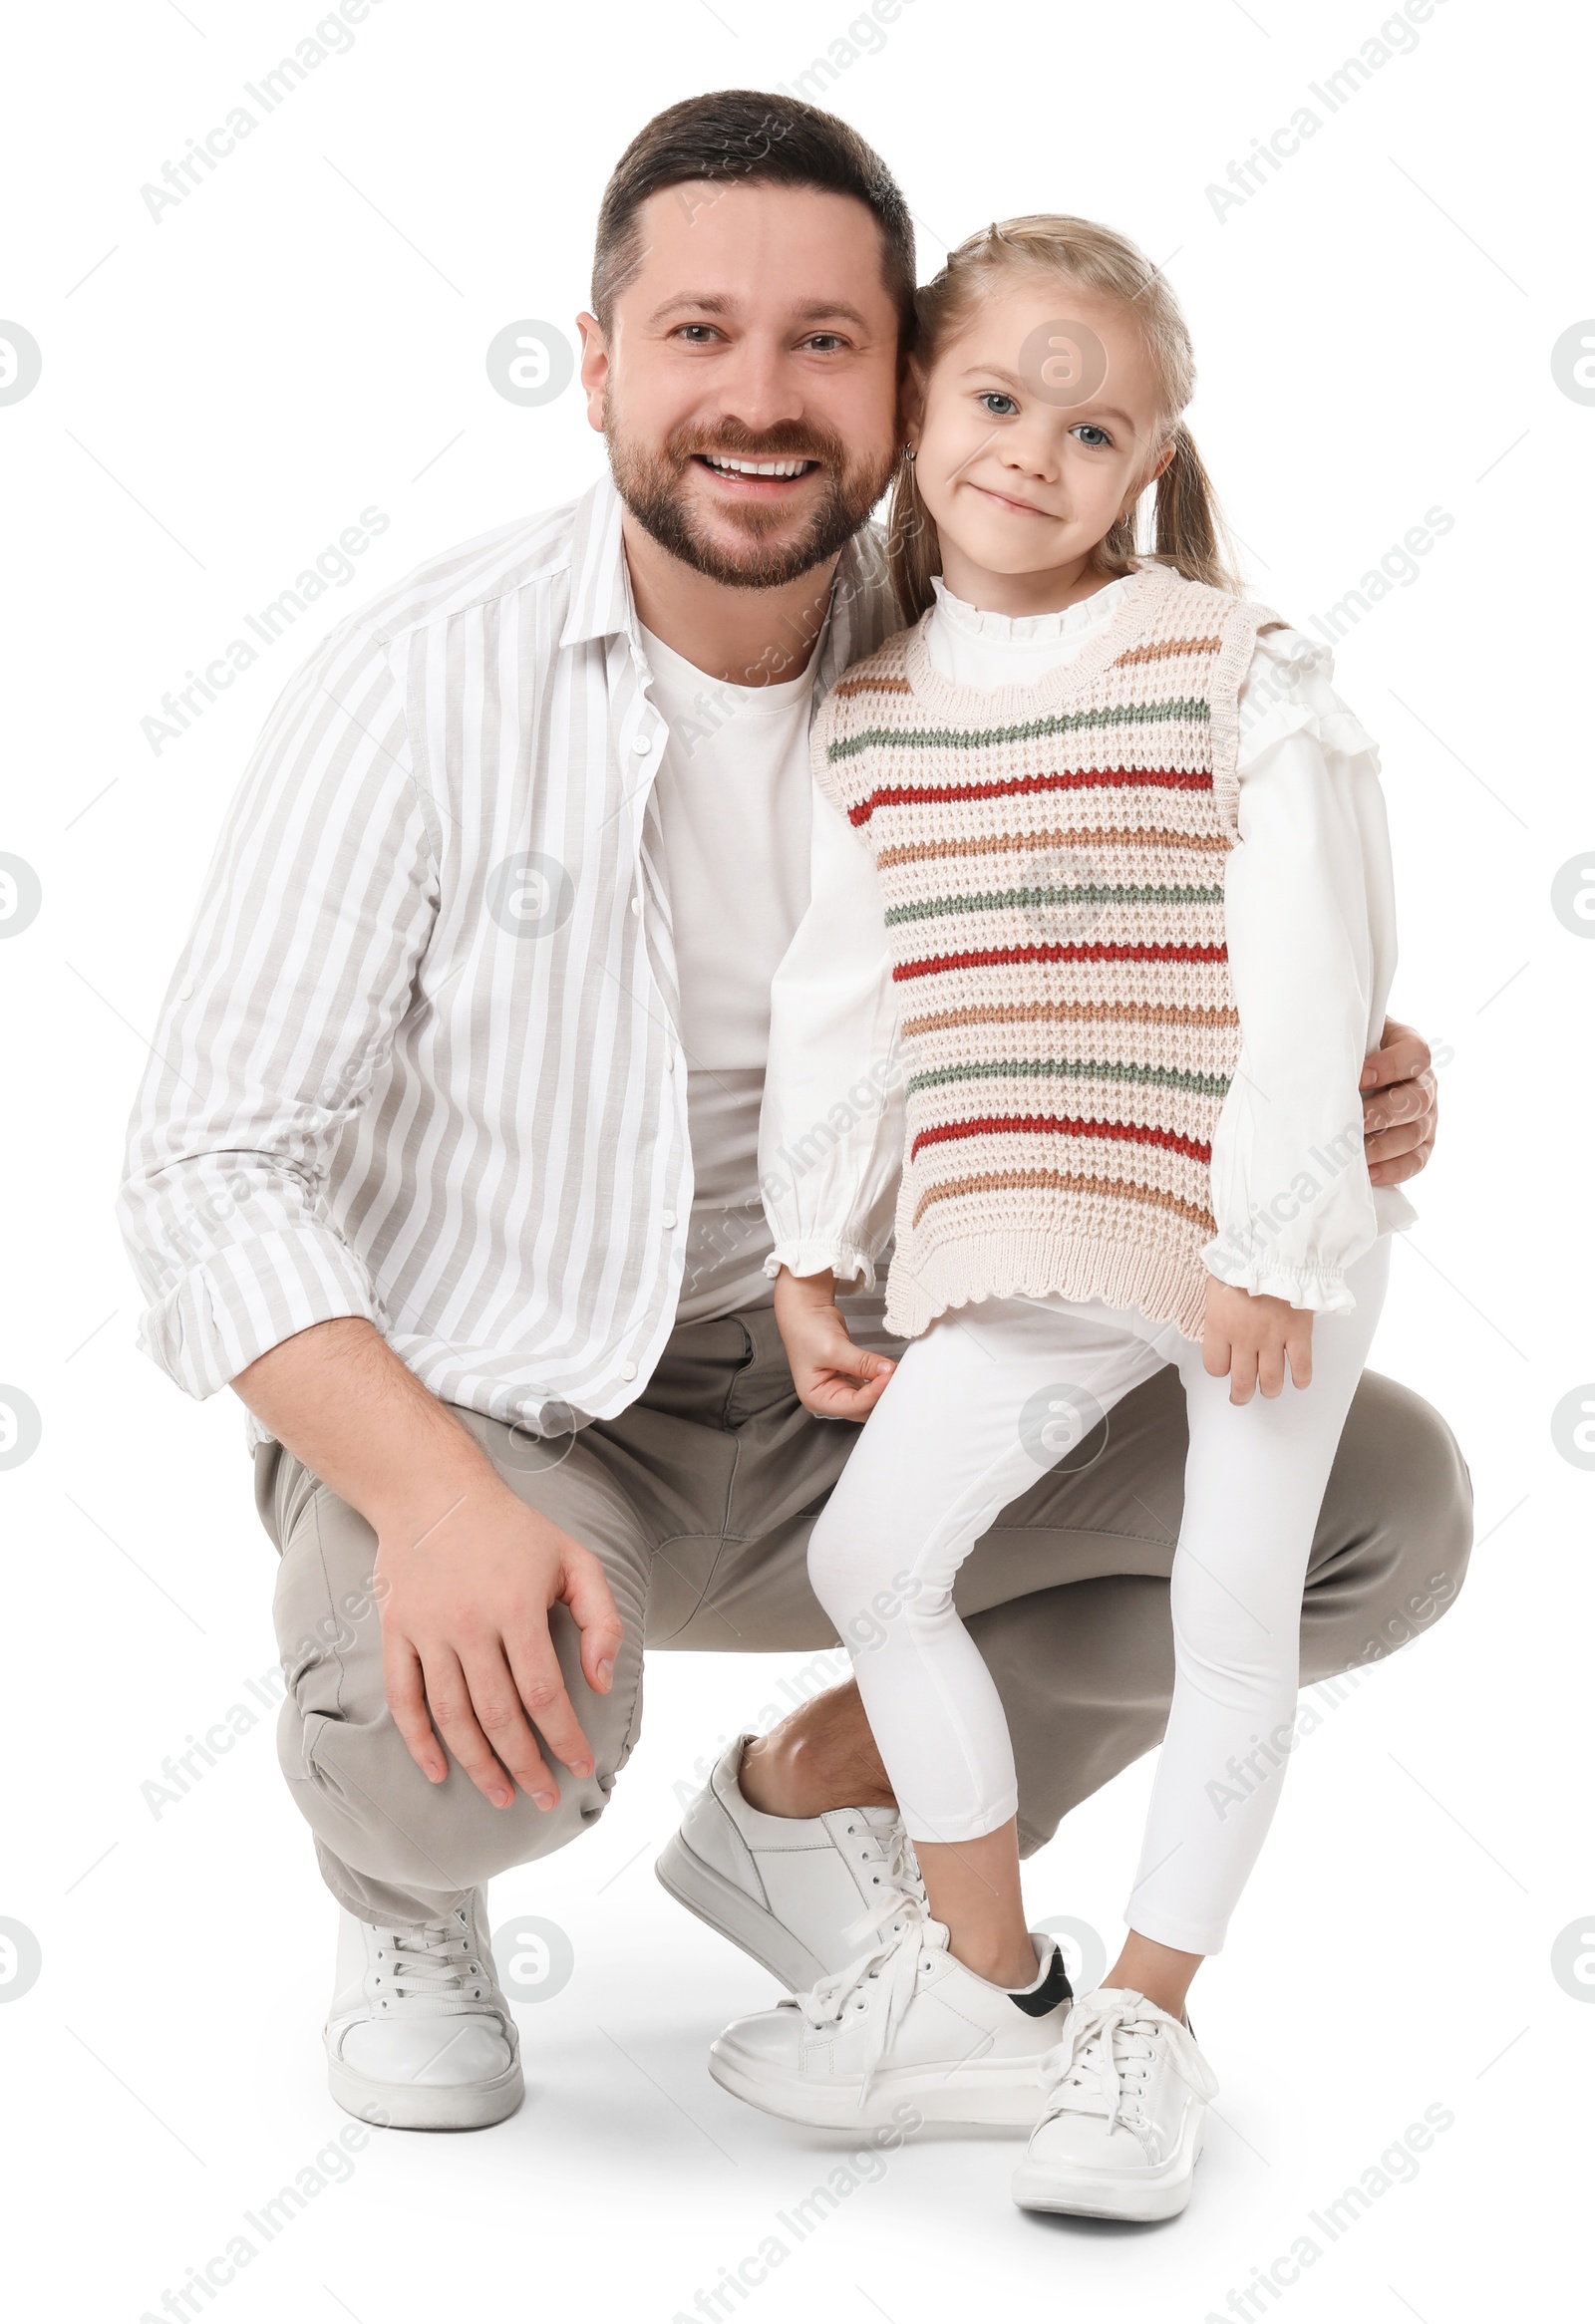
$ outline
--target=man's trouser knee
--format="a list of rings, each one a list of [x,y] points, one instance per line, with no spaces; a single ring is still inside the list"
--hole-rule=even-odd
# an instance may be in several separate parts
[[[633,1742],[639,1717],[647,1562],[629,1512],[576,1438],[540,1443],[493,1421],[460,1411],[505,1483],[581,1539],[605,1545],[603,1562],[625,1630],[609,1694],[594,1694],[581,1674],[577,1628],[564,1605],[550,1609],[550,1630],[573,1708],[595,1756],[594,1773],[582,1781],[555,1764],[559,1804],[544,1813],[517,1787],[510,1807],[495,1810],[449,1755],[446,1779],[435,1786],[417,1768],[387,1708],[379,1606],[372,1587],[377,1538],[364,1519],[276,1443],[256,1453],[257,1504],[282,1557],[273,1610],[287,1691],[279,1714],[278,1751],[285,1778],[313,1833],[323,1878],[340,1902],[365,1920],[402,1927],[441,1916],[489,1876],[557,1849],[598,1818]]]

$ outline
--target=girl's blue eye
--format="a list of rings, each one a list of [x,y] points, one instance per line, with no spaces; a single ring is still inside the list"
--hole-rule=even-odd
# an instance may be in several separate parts
[[[1082,442],[1086,443],[1089,448],[1106,448],[1112,446],[1112,438],[1108,432],[1095,424],[1081,424],[1073,432]]]
[[[987,391],[981,393],[978,398],[982,405],[996,417],[1007,417],[1017,413],[1018,407],[1013,398],[999,391]],[[1006,407],[1004,411],[995,410],[999,406]]]

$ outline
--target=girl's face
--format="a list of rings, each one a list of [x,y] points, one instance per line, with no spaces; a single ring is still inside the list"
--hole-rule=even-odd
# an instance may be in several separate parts
[[[1089,564],[1092,552],[1167,461],[1156,376],[1128,308],[1121,301],[1062,280],[1019,276],[984,304],[960,336],[944,348],[927,378],[915,366],[907,429],[920,492],[937,525],[948,590],[994,611],[1049,610],[1103,585]]]

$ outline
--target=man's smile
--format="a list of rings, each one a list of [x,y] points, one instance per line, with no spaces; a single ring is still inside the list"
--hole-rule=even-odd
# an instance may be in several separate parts
[[[715,479],[718,489],[737,501],[766,501],[792,496],[810,474],[818,473],[822,464],[816,460],[793,455],[754,459],[698,451],[691,455],[693,463]]]

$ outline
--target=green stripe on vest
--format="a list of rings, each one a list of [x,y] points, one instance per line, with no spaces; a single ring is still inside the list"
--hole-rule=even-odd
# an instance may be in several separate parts
[[[1221,905],[1225,899],[1223,887],[1089,886],[1053,889],[1018,889],[996,893],[948,897],[890,907],[883,916],[887,928],[915,921],[963,913],[1064,904],[1166,903],[1193,905]]]
[[[965,1080],[998,1077],[1059,1076],[1081,1078],[1098,1078],[1178,1088],[1199,1095],[1222,1098],[1230,1086],[1229,1077],[1130,1063],[1059,1059],[1027,1060],[1006,1059],[974,1064],[960,1064],[913,1073],[906,1083],[906,1093]]]
[[[928,728],[898,729],[871,726],[827,744],[827,759],[832,763],[878,744],[906,743],[920,747],[971,749],[1121,724],[1163,724],[1183,718],[1206,724],[1211,714],[1206,700],[1181,700],[1166,703],[1057,714],[1024,724],[981,729]]]

